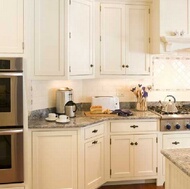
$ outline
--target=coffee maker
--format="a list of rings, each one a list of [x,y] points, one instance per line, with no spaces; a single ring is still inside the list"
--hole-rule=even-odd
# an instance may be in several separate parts
[[[57,90],[56,95],[56,113],[59,114],[63,114],[67,113],[65,111],[65,104],[70,101],[72,101],[72,89],[71,89],[67,87],[63,87],[65,88],[61,88]]]

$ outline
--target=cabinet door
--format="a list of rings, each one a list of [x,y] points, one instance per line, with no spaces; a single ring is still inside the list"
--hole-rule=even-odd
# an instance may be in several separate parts
[[[35,75],[48,76],[64,76],[64,43],[65,25],[64,21],[65,15],[65,0],[35,0]]]
[[[23,0],[0,0],[0,23],[1,27],[0,32],[0,53],[22,53],[23,51],[23,19],[24,21],[23,12],[24,8],[23,4]]]
[[[133,147],[131,144],[132,141],[133,143],[133,137],[132,135],[128,135],[122,136],[124,135],[119,135],[117,136],[111,136],[111,177],[114,178],[119,178],[131,176],[133,175],[133,163],[134,165],[133,156]]]
[[[68,49],[69,58],[68,60],[69,64],[70,76],[83,75],[92,75],[94,70],[93,65],[94,67],[93,58],[93,6],[92,1],[84,0],[71,0],[71,2],[69,8],[69,32],[70,30],[69,37],[69,51]]]
[[[112,4],[101,4],[101,14],[100,18],[101,26],[101,32],[100,36],[101,40],[101,73],[99,74],[125,74],[125,7],[124,5]]]
[[[33,161],[33,189],[73,189],[77,189],[77,132],[73,131],[60,131],[54,132],[34,132],[33,135],[33,157],[32,155]]]
[[[134,140],[133,138],[135,145],[133,146],[134,148],[134,159],[133,159],[135,163],[134,164],[134,175],[137,176],[152,176],[158,174],[156,173],[157,157],[157,146],[156,141],[157,135],[155,134],[151,134],[149,135],[134,135]]]
[[[97,139],[96,139],[86,143],[85,146],[85,157],[84,161],[85,167],[85,189],[91,189],[96,188],[103,184],[104,182],[104,138],[102,137]]]
[[[141,5],[142,6],[134,5],[126,5],[126,63],[127,67],[126,69],[126,73],[130,75],[147,74],[149,73],[149,6],[145,6]]]

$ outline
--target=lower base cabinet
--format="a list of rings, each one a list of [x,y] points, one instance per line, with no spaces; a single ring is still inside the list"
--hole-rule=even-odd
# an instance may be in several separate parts
[[[48,131],[46,132],[33,132],[32,136],[33,144],[32,150],[33,162],[33,189],[77,189],[77,131]]]
[[[138,135],[117,135],[111,136],[111,166],[111,178],[121,178],[138,177],[155,176],[157,173],[157,145],[156,143],[157,139],[157,135],[155,134],[149,134],[145,135],[142,134]]]
[[[85,189],[92,189],[96,188],[100,186],[104,183],[104,137],[100,137],[102,138],[97,138],[88,142],[85,143],[85,163],[84,161],[85,168],[84,173],[85,171]]]

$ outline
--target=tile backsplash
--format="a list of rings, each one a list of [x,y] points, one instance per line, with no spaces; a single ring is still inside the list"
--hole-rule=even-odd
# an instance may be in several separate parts
[[[162,101],[165,99],[166,95],[171,94],[175,96],[177,101],[190,101],[190,56],[173,56],[175,55],[166,56],[162,55],[153,57],[151,66],[152,71],[152,75],[149,77],[127,77],[124,79],[119,78],[107,79],[98,79],[76,80],[54,80],[48,81],[34,80],[30,82],[31,88],[30,93],[31,103],[29,108],[31,111],[46,108],[50,108],[55,107],[56,95],[56,89],[63,87],[68,87],[73,89],[73,99],[76,103],[87,102],[91,102],[91,96],[112,95],[118,96],[121,102],[135,102],[136,98],[134,94],[129,90],[133,87],[140,83],[145,86],[152,85],[153,89],[149,92],[148,101]]]

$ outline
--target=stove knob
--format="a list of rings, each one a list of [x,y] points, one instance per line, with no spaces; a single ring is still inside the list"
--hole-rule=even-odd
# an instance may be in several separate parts
[[[175,127],[177,128],[175,129],[180,129],[180,125],[178,124],[177,123]]]
[[[170,130],[171,129],[171,125],[167,124],[166,127],[167,130]]]
[[[190,129],[190,124],[188,122],[186,125],[187,130],[188,129]]]

